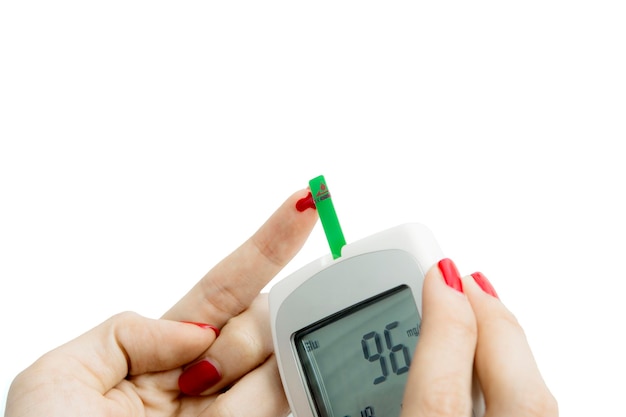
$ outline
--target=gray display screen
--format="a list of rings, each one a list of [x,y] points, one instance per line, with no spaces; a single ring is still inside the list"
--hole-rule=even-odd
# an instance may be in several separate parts
[[[399,417],[401,409],[403,395],[409,368],[420,330],[420,319],[411,290],[406,286],[400,286],[331,316],[296,333],[294,339],[297,354],[317,412],[320,417]]]

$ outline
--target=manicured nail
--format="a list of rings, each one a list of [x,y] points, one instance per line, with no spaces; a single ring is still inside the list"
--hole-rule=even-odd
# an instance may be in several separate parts
[[[443,276],[444,280],[448,286],[462,293],[463,291],[460,274],[459,273],[456,266],[453,261],[447,258],[445,258],[439,261],[438,266]]]
[[[178,383],[180,391],[188,395],[195,396],[199,395],[213,386],[220,380],[222,376],[216,367],[209,360],[205,359],[192,365],[183,372],[179,378]]]
[[[297,210],[301,212],[305,211],[309,208],[313,208],[314,210],[316,208],[314,200],[311,192],[309,192],[307,196],[297,201],[296,206]]]
[[[499,298],[494,288],[487,278],[480,272],[476,272],[471,275],[474,280],[483,291],[488,294],[494,297],[499,299]]]
[[[220,332],[220,330],[216,327],[212,325],[204,323],[189,321],[182,321],[180,322],[185,323],[195,325],[204,329],[210,329],[214,331],[216,335],[216,337],[219,336]]]

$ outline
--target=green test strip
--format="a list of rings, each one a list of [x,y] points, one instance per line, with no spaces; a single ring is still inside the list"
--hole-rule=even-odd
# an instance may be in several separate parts
[[[341,249],[346,243],[331,197],[327,184],[323,176],[319,176],[309,181],[309,185],[316,208],[329,244],[333,259],[338,259],[341,255]]]

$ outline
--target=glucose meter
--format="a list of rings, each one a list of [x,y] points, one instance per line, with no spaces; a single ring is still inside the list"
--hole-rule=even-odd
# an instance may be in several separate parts
[[[420,331],[421,313],[421,288],[426,271],[443,257],[438,246],[429,230],[418,224],[408,224],[391,229],[343,247],[342,256],[334,260],[330,256],[321,258],[280,281],[272,287],[269,297],[271,322],[277,360],[285,389],[294,417],[352,417],[399,416],[409,368]]]
[[[332,253],[313,262],[279,281],[271,288],[269,296],[271,326],[276,356],[283,385],[294,417],[398,417],[401,411],[403,395],[414,350],[420,334],[422,286],[427,270],[444,257],[431,231],[423,225],[414,223],[397,226],[334,250],[330,241]],[[311,187],[314,197],[319,183]],[[322,181],[324,193],[328,189]]]

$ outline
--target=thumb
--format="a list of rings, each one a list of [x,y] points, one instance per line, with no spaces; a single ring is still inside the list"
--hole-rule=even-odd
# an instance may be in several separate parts
[[[57,368],[58,374],[71,376],[80,382],[102,393],[108,391],[129,375],[138,375],[150,372],[158,372],[178,368],[200,356],[214,341],[217,334],[214,327],[208,325],[149,319],[132,312],[126,312],[114,316],[86,333],[45,355],[38,361],[40,366]]]
[[[423,317],[420,337],[410,369],[403,402],[402,417],[425,416],[437,416],[441,417],[467,415],[471,413],[472,400],[471,395],[473,361],[477,337],[476,322],[470,304],[464,294],[459,273],[451,259],[444,259],[428,271],[423,284]]]

